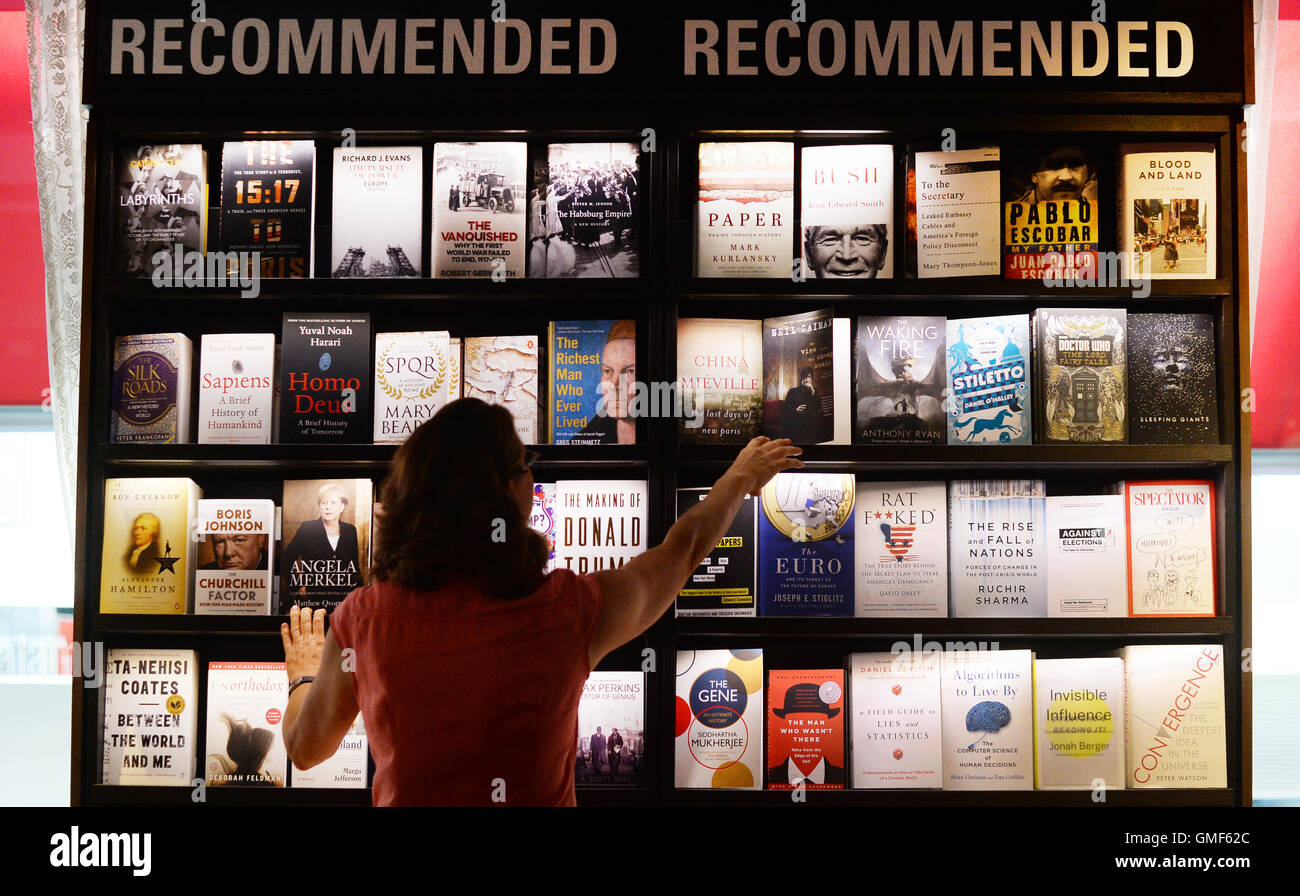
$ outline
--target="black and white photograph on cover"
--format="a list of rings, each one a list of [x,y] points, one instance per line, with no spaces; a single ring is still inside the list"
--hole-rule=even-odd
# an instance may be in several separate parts
[[[625,726],[597,724],[589,734],[580,731],[575,769],[575,787],[635,787],[644,784],[644,729]]]
[[[876,278],[886,263],[889,244],[887,223],[876,223],[851,226],[811,226],[803,228],[804,258],[814,277],[818,279],[841,278]]]
[[[169,144],[137,146],[118,162],[122,173],[118,189],[118,255],[123,275],[130,277],[147,277],[153,270],[153,256],[160,251],[171,251],[176,244],[189,251],[202,251],[205,213],[204,176],[204,154],[198,145]]]
[[[524,275],[527,145],[521,142],[490,142],[458,143],[440,142],[435,145],[433,185],[433,273],[435,277],[490,278],[503,262],[505,277],[520,277]]]
[[[198,544],[198,568],[205,570],[267,570],[267,552],[268,536],[263,533],[210,533]]]
[[[1034,203],[1053,201],[1097,201],[1098,195],[1097,171],[1094,165],[1090,164],[1087,148],[1080,145],[1068,144],[1047,147],[1040,153],[1018,153],[1016,162],[1004,172],[1004,197],[1006,201]]]
[[[639,243],[640,181],[638,146],[631,143],[550,143],[545,157],[534,158],[532,188],[528,196],[529,276],[536,278],[570,278],[637,277],[640,273]]]
[[[1207,235],[1205,206],[1198,198],[1183,199],[1134,199],[1134,232],[1133,245],[1128,248],[1137,259],[1136,272],[1143,272],[1204,274],[1207,270]]]
[[[214,747],[222,749],[207,754],[207,784],[215,786],[227,784],[246,786],[284,786],[283,781],[278,781],[263,767],[274,746],[277,735],[270,729],[253,725],[246,719],[236,719],[224,712],[221,718],[229,734],[224,744],[209,744],[210,751]]]

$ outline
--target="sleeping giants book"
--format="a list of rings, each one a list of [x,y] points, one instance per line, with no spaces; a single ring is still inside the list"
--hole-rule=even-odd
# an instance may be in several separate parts
[[[859,317],[856,322],[855,343],[856,380],[853,442],[863,444],[945,444],[947,436],[943,402],[948,383],[946,359],[946,319],[942,317]]]
[[[889,278],[893,276],[893,246],[891,242],[894,204],[893,149],[891,144],[865,145],[805,146],[801,152],[801,248],[802,276],[809,279],[864,278]]]
[[[1129,404],[1131,442],[1135,444],[1214,444],[1219,441],[1216,361],[1214,324],[1210,315],[1194,313],[1141,313],[1128,315],[1129,343],[1128,365],[1130,381]]]
[[[304,278],[312,276],[314,255],[315,145],[312,140],[249,140],[228,142],[223,145],[220,250],[226,253],[241,253],[241,258],[227,258],[227,276],[238,274],[242,265],[245,275],[252,276],[251,260],[243,258],[243,253],[259,253],[261,278]]]
[[[433,277],[506,279],[525,276],[526,143],[520,142],[438,142],[434,150],[432,249]]]
[[[202,490],[188,477],[164,478],[109,478],[105,484],[99,613],[162,614],[184,614],[189,613],[197,544],[191,534]]]
[[[1006,315],[991,317],[947,321],[947,352],[949,399],[947,436],[949,444],[982,444],[1025,445],[1033,443],[1029,319],[1028,315]]]
[[[1023,146],[1012,154],[1003,177],[1004,233],[1004,277],[1008,279],[1041,279],[1045,277],[1070,280],[1097,276],[1099,233],[1097,168],[1089,147],[1078,144]]]
[[[206,176],[206,156],[200,144],[159,144],[128,147],[118,162],[117,195],[117,216],[114,252],[118,274],[127,277],[150,277],[155,267],[154,256],[159,252],[172,254],[177,247],[188,253],[206,252],[208,194]]]
[[[283,316],[279,442],[287,444],[329,443],[367,443],[371,440],[370,397],[370,313],[306,313],[286,312]]]
[[[826,309],[782,317],[765,319],[763,323],[763,434],[772,439],[789,438],[796,444],[810,444],[830,441],[834,437],[835,421],[833,342],[833,309]]]
[[[110,441],[117,443],[186,443],[190,440],[192,343],[183,333],[123,335],[115,341],[110,422]]]
[[[697,277],[750,278],[790,278],[794,262],[794,144],[790,142],[701,142],[699,148],[696,243],[696,273]]]
[[[855,572],[854,521],[855,482],[853,474],[817,473],[777,473],[761,491],[759,513],[759,576],[760,616],[854,616]]]
[[[1039,417],[1035,424],[1044,442],[1081,443],[1125,443],[1128,437],[1127,364],[1126,313],[1124,309],[1058,308],[1039,308],[1032,320],[1037,363],[1033,378],[1037,392],[1034,407]]]
[[[369,567],[373,485],[370,479],[328,479],[324,480],[287,480],[284,484],[282,507],[282,534],[284,547],[279,562],[281,581],[278,614],[285,614],[293,605],[331,610],[340,604],[352,590],[362,586]]]
[[[336,147],[333,151],[333,194],[330,267],[334,278],[390,278],[419,276],[423,259],[421,233],[422,179],[422,146],[379,146],[375,147]]]
[[[532,278],[575,278],[636,277],[640,275],[639,241],[641,208],[639,150],[635,143],[550,143],[545,154],[534,157],[532,191],[528,198],[528,276]]]

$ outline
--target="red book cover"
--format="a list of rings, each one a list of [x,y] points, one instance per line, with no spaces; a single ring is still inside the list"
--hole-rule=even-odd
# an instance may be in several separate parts
[[[793,790],[803,780],[805,790],[841,790],[845,788],[845,672],[841,669],[826,670],[770,670],[768,682],[768,735],[767,788],[771,790]]]

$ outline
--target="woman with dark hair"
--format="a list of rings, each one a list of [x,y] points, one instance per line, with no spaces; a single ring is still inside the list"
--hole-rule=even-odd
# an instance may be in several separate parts
[[[746,494],[755,494],[779,471],[803,466],[789,440],[753,439],[703,500],[673,525],[662,543],[616,569],[580,576],[565,568],[546,574],[547,542],[530,528],[535,455],[524,450],[507,409],[464,398],[446,405],[399,447],[382,490],[370,584],[353,592],[332,614],[330,634],[325,636],[325,612],[293,608],[282,630],[290,692],[283,723],[286,749],[298,768],[310,768],[333,755],[359,711],[363,716],[376,766],[372,795],[375,805],[573,805],[578,701],[587,675],[609,652],[645,631],[670,607],[681,585],[724,534]]]

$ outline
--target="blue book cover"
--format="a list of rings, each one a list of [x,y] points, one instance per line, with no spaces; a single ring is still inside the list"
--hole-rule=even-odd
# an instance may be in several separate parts
[[[949,392],[947,414],[948,444],[1032,444],[1032,422],[1029,323],[1028,315],[1001,316],[947,321],[947,348]]]
[[[759,526],[759,562],[760,616],[853,616],[855,555],[853,511],[856,491],[854,474],[824,474],[780,473],[763,488],[760,501]]]
[[[636,325],[634,320],[603,320],[599,321],[554,321],[549,328],[549,369],[548,416],[551,444],[636,444],[636,429],[631,407],[636,378]]]

